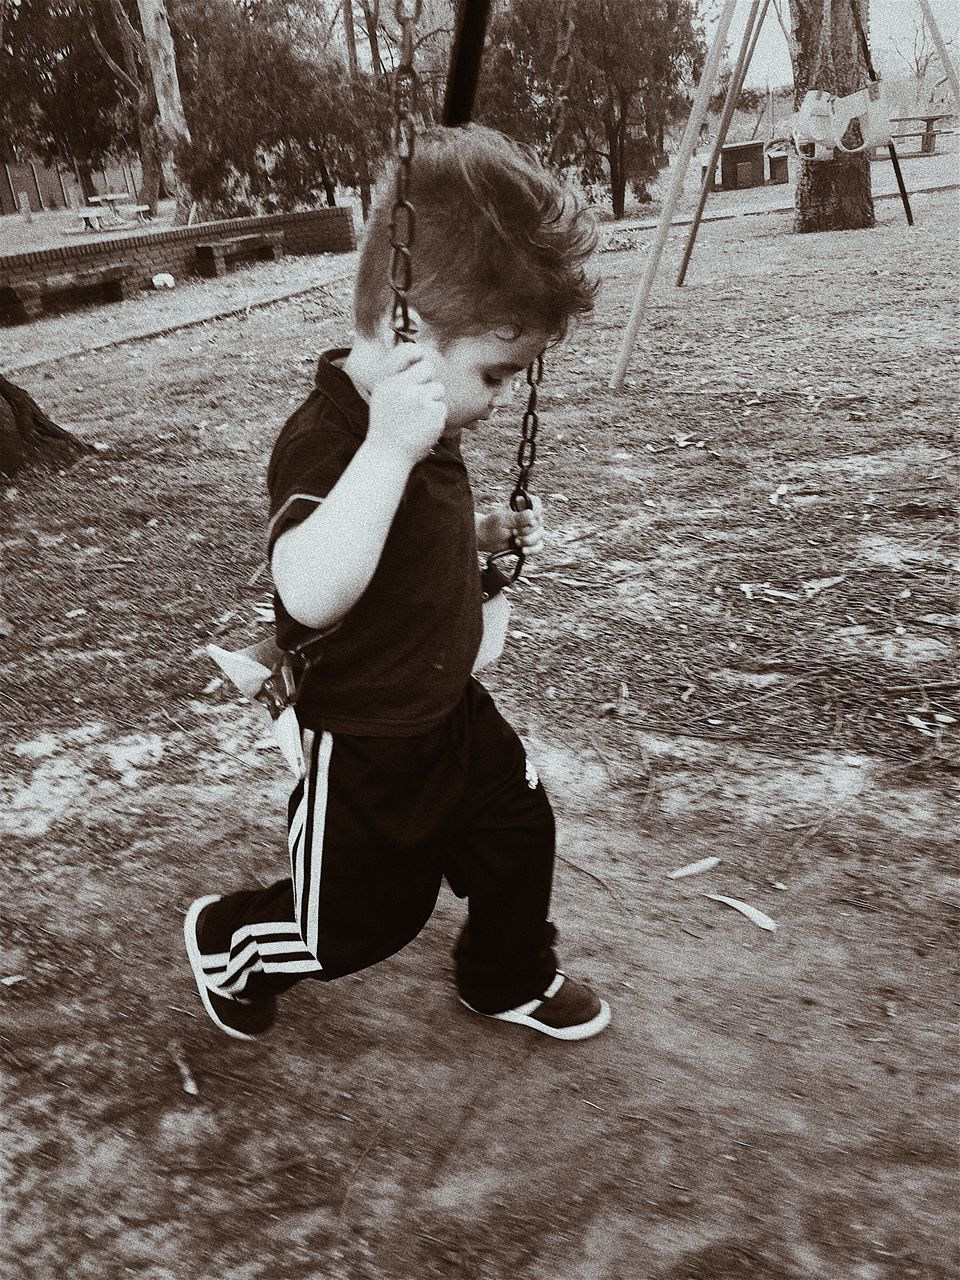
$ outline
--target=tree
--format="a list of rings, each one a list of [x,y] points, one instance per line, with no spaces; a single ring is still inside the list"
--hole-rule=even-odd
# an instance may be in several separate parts
[[[219,216],[288,209],[315,202],[321,190],[330,206],[336,202],[336,185],[356,186],[360,180],[359,158],[387,131],[387,96],[362,72],[352,84],[344,63],[328,45],[329,27],[281,0],[180,0],[175,31],[185,107],[193,140],[180,156],[194,199]]]
[[[568,0],[562,7],[542,0],[514,0],[498,9],[491,36],[492,58],[481,80],[478,117],[514,136],[537,146],[544,158],[579,167],[583,179],[593,182],[606,170],[615,217],[623,217],[628,181],[642,198],[648,180],[665,161],[664,130],[686,105],[682,84],[696,72],[702,58],[702,40],[692,0],[666,0],[656,5],[627,0]],[[564,39],[569,34],[572,50],[562,84],[558,82]],[[565,109],[555,109],[559,97]]]
[[[128,150],[134,137],[128,103],[112,76],[105,74],[102,58],[93,40],[81,0],[20,0],[6,6],[3,44],[0,48],[0,130],[8,143],[36,157],[72,161],[85,194],[95,193],[91,174],[117,152]],[[113,33],[104,38],[117,59],[123,55]]]
[[[191,138],[182,103],[175,50],[164,0],[137,0],[145,53],[144,60],[149,72],[158,109],[158,126],[155,134],[162,147],[162,161],[166,183],[176,199],[176,221],[186,221],[189,205],[189,194],[179,175],[177,153],[190,144]]]
[[[49,465],[63,465],[74,460],[78,454],[87,450],[88,446],[53,422],[27,392],[0,375],[0,475],[11,478],[24,466],[31,463],[45,463]]]
[[[839,96],[852,94],[871,80],[864,51],[868,18],[868,0],[789,0],[791,19],[791,51],[795,84],[795,102],[798,107],[808,89],[820,89]],[[850,155],[835,149],[833,160],[801,160],[796,189],[795,231],[802,232],[869,228],[875,225],[869,158],[866,153]],[[845,145],[856,145],[862,140],[855,124]]]
[[[110,0],[108,5],[96,5],[87,0],[86,13],[90,35],[107,68],[117,79],[120,92],[127,96],[136,123],[137,145],[141,161],[142,180],[138,198],[154,215],[161,194],[163,157],[166,150],[153,78],[149,72],[145,42],[142,35],[123,6],[122,0]],[[101,24],[119,38],[122,54],[122,66],[111,53],[99,29]]]

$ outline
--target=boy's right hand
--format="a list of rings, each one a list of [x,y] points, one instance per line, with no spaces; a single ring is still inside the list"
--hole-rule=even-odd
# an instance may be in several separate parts
[[[368,441],[400,452],[409,458],[411,467],[427,456],[443,432],[447,412],[445,387],[437,377],[429,355],[414,343],[401,343],[390,352],[382,376],[372,390]]]

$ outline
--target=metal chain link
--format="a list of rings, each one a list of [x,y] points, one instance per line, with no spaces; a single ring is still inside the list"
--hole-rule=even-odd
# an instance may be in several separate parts
[[[394,15],[401,32],[400,59],[394,78],[393,123],[393,144],[396,163],[396,183],[390,223],[391,261],[389,271],[389,283],[394,295],[391,327],[398,341],[414,342],[417,330],[410,318],[408,294],[412,284],[412,250],[415,242],[416,212],[410,198],[410,177],[416,142],[416,122],[415,111],[419,90],[419,80],[413,63],[415,26],[422,16],[423,0],[394,0]],[[514,512],[533,509],[533,502],[527,488],[536,458],[539,421],[537,412],[538,390],[543,374],[543,355],[539,355],[527,369],[528,401],[522,422],[522,439],[517,453],[518,477],[509,501]],[[488,557],[486,574],[500,578],[502,586],[516,581],[522,570],[525,558],[518,539],[514,536],[512,549]],[[511,570],[505,574],[496,563],[504,559],[513,560]],[[484,597],[498,589],[492,585]],[[569,30],[566,54],[569,60]]]
[[[417,329],[410,319],[408,296],[412,283],[412,251],[415,239],[415,209],[409,198],[411,169],[416,143],[416,124],[415,111],[419,90],[419,80],[413,64],[415,27],[422,14],[423,0],[394,0],[394,14],[401,32],[400,59],[394,78],[393,126],[393,145],[396,162],[396,184],[390,224],[391,261],[389,271],[389,283],[394,295],[391,326],[398,341],[413,342]]]
[[[539,387],[543,377],[543,357],[541,353],[526,370],[526,379],[529,390],[527,407],[523,415],[521,442],[517,453],[518,477],[509,501],[512,511],[519,512],[532,509],[533,501],[528,490],[531,474],[536,460],[539,423],[537,408]],[[511,549],[491,555],[487,561],[487,574],[502,576],[503,581],[499,585],[508,585],[518,580],[526,559],[518,538],[514,535]],[[495,582],[489,581],[484,590],[491,595],[496,588]],[[507,561],[511,566],[506,569]]]

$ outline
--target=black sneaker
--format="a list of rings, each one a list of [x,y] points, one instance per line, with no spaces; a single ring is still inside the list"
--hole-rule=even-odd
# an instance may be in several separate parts
[[[560,970],[542,997],[515,1008],[498,1013],[482,1015],[532,1028],[554,1038],[570,1041],[586,1039],[603,1031],[610,1022],[611,1015],[610,1006],[584,984],[569,979]],[[461,998],[461,1003],[474,1012],[481,1012],[474,1009]]]
[[[220,900],[218,894],[199,898],[192,903],[185,917],[184,934],[187,954],[201,1000],[211,1020],[226,1034],[239,1039],[252,1040],[267,1031],[274,1022],[276,1013],[276,999],[272,994],[253,999],[223,995],[211,990],[205,975],[204,954],[200,946],[201,916],[206,908]],[[209,965],[211,956],[205,957]]]

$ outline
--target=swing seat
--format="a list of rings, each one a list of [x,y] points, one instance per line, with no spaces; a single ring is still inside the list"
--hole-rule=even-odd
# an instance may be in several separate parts
[[[880,82],[874,81],[855,93],[839,97],[821,90],[811,90],[806,93],[799,109],[785,124],[798,154],[809,160],[826,161],[834,159],[836,150],[848,154],[859,154],[890,143],[892,128],[889,110],[883,101]],[[844,139],[854,122],[858,124],[861,137],[860,145],[845,146]]]
[[[298,780],[306,775],[306,761],[302,733],[294,706],[297,681],[290,655],[270,639],[236,650],[228,650],[211,643],[206,646],[207,653],[236,688],[256,706],[264,721],[264,728],[269,727],[286,762]],[[473,667],[474,674],[498,660],[504,650],[511,609],[505,594],[501,590],[482,605],[483,627],[481,642]]]

